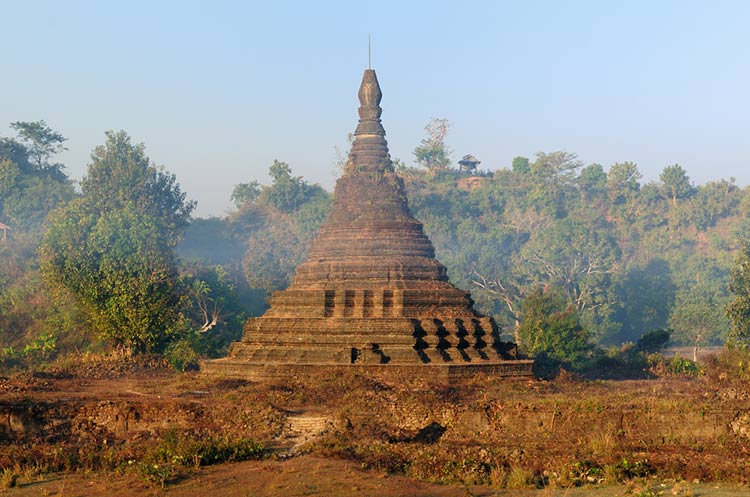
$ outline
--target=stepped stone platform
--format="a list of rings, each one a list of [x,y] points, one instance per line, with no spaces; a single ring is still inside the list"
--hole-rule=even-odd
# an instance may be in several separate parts
[[[242,341],[233,343],[226,358],[202,362],[203,373],[259,379],[277,378],[304,373],[318,367],[386,373],[390,371],[448,380],[483,373],[504,376],[530,376],[533,361],[517,357],[515,344],[501,341],[495,321],[474,311],[469,293],[458,289],[449,282],[445,267],[435,259],[434,247],[409,209],[403,181],[393,168],[380,118],[382,94],[374,71],[367,69],[364,74],[359,93],[359,122],[345,172],[336,184],[331,212],[310,249],[307,261],[300,265],[290,287],[273,295],[264,316],[247,320]]]

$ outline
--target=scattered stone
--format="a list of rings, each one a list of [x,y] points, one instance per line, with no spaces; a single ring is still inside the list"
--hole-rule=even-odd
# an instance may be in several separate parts
[[[730,427],[733,433],[741,437],[746,438],[750,438],[750,411],[746,411],[742,412],[739,412],[735,417],[730,423]]]

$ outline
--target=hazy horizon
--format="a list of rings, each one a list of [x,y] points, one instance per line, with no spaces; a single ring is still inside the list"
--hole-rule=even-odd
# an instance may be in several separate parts
[[[5,2],[2,44],[7,47],[0,113],[0,136],[13,136],[9,122],[42,120],[67,137],[69,150],[58,157],[75,181],[84,176],[91,149],[104,142],[104,131],[125,129],[135,141],[145,143],[148,157],[174,174],[189,198],[199,201],[195,216],[222,215],[229,209],[232,186],[254,180],[268,183],[267,170],[275,158],[289,163],[295,173],[330,190],[335,180],[336,147],[346,149],[346,136],[356,128],[357,89],[367,62],[367,34],[372,33],[372,64],[383,88],[383,119],[392,156],[413,164],[412,151],[424,135],[423,126],[433,117],[446,117],[452,125],[447,141],[455,161],[468,152],[480,158],[483,170],[509,167],[513,157],[563,149],[577,154],[586,164],[634,161],[644,175],[643,182],[655,181],[664,167],[678,162],[696,184],[733,177],[743,186],[750,184],[750,152],[746,136],[750,102],[750,69],[744,61],[750,41],[750,5],[743,2],[631,2],[624,4],[529,2],[522,5],[489,2],[449,3],[367,3],[330,2],[320,5],[174,2],[116,4],[33,2]]]

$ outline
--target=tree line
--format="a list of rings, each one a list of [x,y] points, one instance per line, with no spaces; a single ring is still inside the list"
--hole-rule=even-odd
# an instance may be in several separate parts
[[[740,188],[732,178],[694,186],[685,170],[677,164],[666,166],[657,182],[643,183],[637,165],[629,161],[604,166],[580,162],[574,154],[560,151],[515,158],[510,165],[478,171],[454,167],[445,143],[449,124],[440,118],[427,125],[427,137],[414,149],[415,167],[394,161],[407,186],[411,209],[424,226],[455,285],[471,291],[479,309],[496,317],[503,330],[530,353],[558,355],[569,362],[592,347],[632,342],[661,329],[676,342],[699,347],[731,341],[742,344],[750,337],[750,249],[746,241],[750,220],[750,188]],[[12,227],[11,237],[0,245],[0,359],[11,366],[73,350],[98,350],[114,347],[167,354],[179,368],[194,364],[199,356],[220,356],[230,341],[240,338],[245,317],[261,313],[270,292],[286,287],[330,208],[331,193],[295,174],[287,163],[276,161],[269,167],[270,184],[238,183],[231,196],[235,209],[224,218],[191,218],[194,204],[187,201],[174,175],[151,163],[142,144],[134,144],[125,132],[106,132],[104,144],[94,150],[79,192],[55,158],[67,139],[41,122],[11,124],[18,136],[0,139],[0,222]]]

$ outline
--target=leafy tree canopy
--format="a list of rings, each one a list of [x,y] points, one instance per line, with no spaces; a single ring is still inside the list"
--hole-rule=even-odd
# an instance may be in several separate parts
[[[0,221],[12,226],[15,233],[36,232],[49,211],[74,197],[74,191],[72,183],[64,173],[62,164],[50,162],[54,155],[66,149],[62,144],[66,139],[60,134],[51,130],[43,120],[36,122],[14,122],[10,126],[18,132],[18,139],[10,138],[0,138]]]
[[[749,231],[750,188],[740,189],[730,181],[719,181],[679,192],[676,209],[671,195],[665,194],[664,183],[640,183],[641,175],[635,162],[614,163],[608,170],[597,164],[583,166],[573,154],[562,151],[537,154],[531,165],[522,157],[515,159],[512,169],[502,169],[477,184],[461,184],[459,172],[445,171],[438,175],[417,169],[404,171],[411,207],[435,245],[437,257],[447,266],[451,280],[461,287],[470,288],[479,309],[493,314],[509,333],[517,332],[522,301],[539,286],[554,286],[564,289],[570,302],[575,304],[582,324],[597,342],[611,344],[634,340],[651,330],[682,323],[675,331],[674,340],[693,343],[683,332],[689,329],[686,319],[694,301],[705,297],[713,308],[724,308],[729,300],[726,290],[735,238]],[[717,318],[707,338],[708,344],[727,335],[727,320]],[[668,169],[681,174],[682,170],[679,166]]]
[[[518,156],[513,159],[512,164],[512,170],[517,173],[524,174],[528,174],[530,171],[530,166],[528,157]]]
[[[169,231],[166,238],[173,244],[179,239],[178,235],[187,224],[191,213],[195,206],[195,202],[186,200],[186,194],[181,191],[175,176],[152,164],[150,160],[145,154],[145,146],[141,144],[132,144],[130,137],[123,131],[107,131],[105,144],[96,147],[92,154],[87,174],[81,181],[82,191],[89,207],[102,212],[123,208],[129,204],[141,214],[157,219]]]
[[[735,343],[746,344],[750,343],[750,242],[746,241],[742,243],[742,247],[731,270],[731,276],[730,289],[733,295],[733,299],[727,306],[726,313],[731,322],[731,330],[730,337]]]
[[[632,162],[614,163],[609,169],[607,184],[611,201],[615,204],[621,204],[625,202],[630,198],[640,189],[640,185],[639,180],[643,177],[638,169],[636,164]]]
[[[57,163],[50,164],[50,159],[55,155],[68,149],[63,144],[67,139],[61,134],[52,130],[43,120],[35,122],[13,122],[10,126],[18,132],[19,139],[26,149],[29,160],[37,170],[51,172],[56,175],[60,174],[63,166]]]
[[[179,288],[174,248],[194,206],[193,202],[187,202],[173,176],[153,166],[145,155],[143,145],[133,145],[125,132],[107,132],[105,144],[95,149],[87,175],[82,182],[83,196],[52,213],[41,251],[43,274],[53,286],[70,292],[82,306],[97,333],[114,344],[138,351],[160,350],[174,337],[179,316],[179,306],[182,296]]]
[[[291,168],[287,163],[275,160],[269,169],[269,175],[273,181],[271,185],[261,185],[256,181],[248,183],[240,183],[234,187],[231,198],[239,212],[250,208],[255,205],[265,208],[271,208],[286,213],[291,213],[297,210],[303,205],[317,197],[327,197],[327,192],[317,184],[310,184],[300,176],[293,176]]]
[[[231,199],[237,209],[246,204],[250,204],[255,202],[260,194],[261,190],[260,182],[256,181],[253,181],[249,183],[241,183],[235,186],[231,195]]]
[[[546,361],[558,364],[568,368],[581,369],[592,350],[589,333],[581,325],[578,312],[574,306],[568,302],[564,292],[554,288],[545,289],[540,287],[526,297],[523,303],[522,321],[519,329],[520,347],[523,352],[536,356],[541,356],[542,361]]]
[[[445,138],[447,137],[449,126],[448,120],[444,118],[433,118],[424,128],[427,135],[414,150],[414,155],[418,164],[424,167],[429,171],[443,170],[448,169],[451,163],[450,157],[451,152],[447,147],[445,143]]]
[[[247,282],[253,289],[261,289],[267,294],[287,286],[297,265],[303,262],[309,245],[330,208],[330,195],[317,184],[310,184],[301,177],[293,175],[291,167],[286,163],[275,160],[268,171],[273,181],[271,185],[260,185],[256,182],[237,185],[234,190],[233,197],[239,208],[229,216],[238,236],[248,244],[242,265]]]
[[[677,201],[690,195],[695,191],[686,172],[680,165],[674,164],[665,168],[660,175],[660,179],[662,183],[665,193],[672,201],[674,207],[677,207]]]

